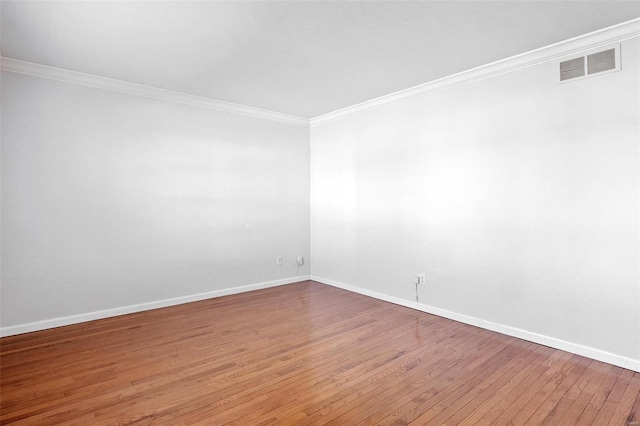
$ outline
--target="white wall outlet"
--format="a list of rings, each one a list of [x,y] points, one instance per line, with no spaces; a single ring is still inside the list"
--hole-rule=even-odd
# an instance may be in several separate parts
[[[417,274],[415,275],[414,276],[414,283],[420,285],[426,285],[426,278],[425,274]]]
[[[277,256],[276,261],[276,265],[280,266],[281,264],[282,266],[282,256]]]
[[[298,266],[302,266],[304,264],[304,260],[303,256],[297,256],[297,262]]]

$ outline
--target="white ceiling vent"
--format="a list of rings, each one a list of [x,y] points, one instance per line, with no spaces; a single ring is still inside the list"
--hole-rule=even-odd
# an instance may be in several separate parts
[[[620,61],[620,45],[616,45],[611,47],[591,53],[587,52],[586,54],[559,62],[560,82],[563,82],[586,78],[594,75],[617,71],[621,70]]]
[[[583,57],[568,60],[560,63],[560,80],[564,81],[569,79],[581,77],[585,75],[585,58]]]
[[[614,70],[616,66],[616,60],[615,49],[609,49],[604,51],[592,54],[587,56],[588,74],[593,74],[601,72],[610,70]]]

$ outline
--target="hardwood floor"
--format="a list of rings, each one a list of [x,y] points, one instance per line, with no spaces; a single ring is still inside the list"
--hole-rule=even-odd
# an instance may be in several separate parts
[[[307,425],[333,424],[362,425],[459,425],[638,425],[640,414],[640,374],[628,370],[312,282],[289,285],[0,339],[1,424],[37,425],[69,424],[86,425],[119,424]]]

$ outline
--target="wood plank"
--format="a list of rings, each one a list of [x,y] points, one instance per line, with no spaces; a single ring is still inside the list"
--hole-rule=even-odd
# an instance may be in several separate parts
[[[574,361],[565,374],[555,385],[553,390],[533,414],[526,421],[525,425],[535,426],[540,425],[546,420],[549,415],[558,405],[563,396],[568,390],[579,378],[592,362],[590,359],[575,355]],[[545,391],[544,389],[537,393],[544,398]],[[522,412],[517,415],[520,416]]]
[[[613,366],[602,363],[601,365],[597,365],[594,375],[585,380],[579,386],[582,390],[571,406],[567,410],[566,414],[560,419],[560,424],[577,424],[577,421],[597,390],[602,384],[608,375]]]
[[[318,395],[331,394],[340,386],[353,386],[359,384],[375,375],[378,368],[384,363],[391,361],[397,362],[402,355],[397,355],[404,352],[406,347],[393,345],[400,352],[373,359],[375,364],[359,362],[347,370],[342,370],[336,375],[324,375],[328,380],[317,381],[310,386],[308,380],[298,385],[285,401],[293,399],[297,402],[298,406],[289,410],[284,410],[282,406],[278,406],[266,412],[255,412],[248,416],[238,419],[238,424],[245,424],[259,421],[264,417],[276,416],[282,420],[293,414],[296,418],[295,413],[299,409],[299,405],[304,402],[309,402],[309,398],[304,398],[305,393],[317,400]],[[432,364],[448,355],[441,350],[441,345],[434,341],[434,346],[430,346],[428,350],[428,361],[425,365]],[[416,355],[413,351],[405,355],[405,359],[409,356]],[[354,360],[358,358],[352,354],[345,354]],[[393,344],[393,340],[387,340],[385,344]],[[313,408],[304,409],[307,414]],[[443,335],[438,341],[448,338]],[[438,334],[435,330],[431,339]],[[455,334],[456,338],[460,338],[460,334]],[[326,405],[327,401],[322,402]],[[282,397],[277,399],[281,401]]]
[[[592,423],[594,426],[608,424],[610,421],[628,385],[632,378],[634,373],[629,370],[623,370],[623,372],[618,376],[614,387],[608,396]]]
[[[640,392],[640,375],[631,371],[309,281],[0,339],[0,423],[21,425],[194,424],[262,425],[285,424],[314,425],[330,424],[524,424],[631,424],[637,420]]]
[[[497,404],[501,403],[508,407],[508,397],[515,399],[520,394],[517,389],[525,389],[524,384],[534,380],[537,375],[537,371],[540,367],[553,353],[553,349],[542,346],[538,346],[535,351],[538,355],[525,367],[515,376],[511,379],[498,390],[490,395],[486,400],[480,404],[466,417],[460,421],[460,425],[471,425],[480,424],[485,415],[491,411]],[[500,413],[501,411],[495,409],[495,413]]]
[[[593,392],[593,395],[590,401],[587,405],[578,419],[576,424],[591,424],[595,419],[599,410],[600,410],[621,374],[624,369],[614,366],[600,386]]]
[[[623,395],[611,419],[609,424],[615,425],[638,426],[637,424],[633,424],[634,422],[640,424],[640,373],[635,373]]]

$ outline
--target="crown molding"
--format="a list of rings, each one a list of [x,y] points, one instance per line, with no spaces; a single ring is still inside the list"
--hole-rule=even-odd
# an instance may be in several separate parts
[[[311,126],[316,126],[408,99],[467,84],[536,65],[597,48],[614,43],[640,36],[640,17],[626,22],[520,54],[416,86],[386,95],[313,118],[309,121]]]
[[[0,57],[0,70],[113,91],[211,109],[303,126],[316,126],[415,97],[471,83],[576,54],[610,44],[640,36],[640,17],[623,23],[494,62],[383,96],[309,119],[300,117],[183,93],[52,67],[5,57]]]
[[[63,82],[150,98],[165,101],[172,102],[238,114],[275,121],[303,126],[309,126],[309,119],[297,116],[265,110],[248,106],[163,89],[114,79],[23,61],[1,56],[0,61],[0,70]]]

